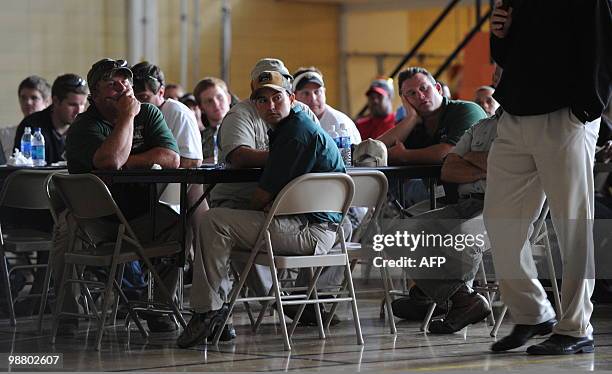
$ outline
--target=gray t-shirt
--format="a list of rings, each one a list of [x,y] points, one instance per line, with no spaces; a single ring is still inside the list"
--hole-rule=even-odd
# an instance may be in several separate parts
[[[463,156],[469,152],[488,152],[496,136],[497,121],[499,117],[497,113],[491,117],[481,120],[465,131],[464,135],[460,139],[451,152]],[[458,187],[459,196],[472,193],[484,193],[486,188],[486,180],[482,179],[475,182],[460,184]]]
[[[219,153],[219,160],[225,162],[227,167],[231,167],[227,158],[232,151],[241,146],[259,150],[269,150],[268,127],[258,114],[254,104],[247,98],[233,106],[223,119],[218,133]],[[224,207],[236,209],[247,209],[258,183],[227,183],[219,184],[212,189],[210,196],[211,207]],[[299,106],[316,124],[320,123],[308,106],[296,100],[293,106]]]

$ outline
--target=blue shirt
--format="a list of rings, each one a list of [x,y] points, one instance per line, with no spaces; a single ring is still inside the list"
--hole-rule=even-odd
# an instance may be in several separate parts
[[[258,186],[273,196],[278,194],[290,181],[306,173],[347,172],[339,151],[335,143],[328,134],[302,111],[298,109],[291,109],[290,114],[276,125],[276,130],[269,130],[270,146],[270,153]],[[309,221],[318,223],[327,222],[339,223],[342,215],[338,213],[320,213],[308,214]]]

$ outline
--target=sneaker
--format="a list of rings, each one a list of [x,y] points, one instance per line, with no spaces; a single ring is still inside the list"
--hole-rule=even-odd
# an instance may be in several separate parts
[[[186,328],[181,334],[177,340],[177,345],[181,348],[188,348],[199,344],[205,342],[207,338],[213,336],[213,332],[219,325],[223,323],[226,314],[228,310],[225,305],[221,309],[204,313],[196,313],[193,315]]]

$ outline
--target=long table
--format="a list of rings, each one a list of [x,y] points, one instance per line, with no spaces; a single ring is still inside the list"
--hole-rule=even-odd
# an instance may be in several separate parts
[[[108,184],[123,183],[141,183],[150,184],[154,189],[155,183],[177,183],[181,185],[180,200],[180,231],[181,243],[185,247],[184,239],[188,216],[196,207],[187,207],[187,184],[203,184],[208,186],[196,206],[207,196],[217,183],[236,183],[257,182],[262,174],[262,168],[242,169],[231,169],[215,167],[203,167],[190,169],[168,169],[156,170],[152,169],[114,170],[99,170],[92,172]],[[384,173],[390,181],[395,181],[399,187],[404,180],[414,178],[428,178],[430,187],[430,205],[435,208],[435,185],[440,173],[441,165],[412,165],[410,166],[392,166],[372,168],[349,168],[349,170],[378,170]],[[401,200],[403,197],[403,189],[399,188]],[[152,202],[152,209],[156,202]]]

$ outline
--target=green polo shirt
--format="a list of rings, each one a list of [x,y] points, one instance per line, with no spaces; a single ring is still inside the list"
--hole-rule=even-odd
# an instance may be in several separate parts
[[[306,173],[341,172],[347,172],[339,151],[335,143],[325,131],[307,116],[304,112],[297,109],[292,109],[289,115],[278,124],[275,130],[269,130],[270,148],[270,153],[262,175],[259,182],[259,187],[275,196],[292,180]],[[338,213],[320,213],[308,214],[309,221],[318,223],[327,222],[339,223],[342,215]]]
[[[93,159],[96,151],[110,135],[113,129],[113,125],[103,118],[92,102],[88,110],[78,116],[71,126],[67,134],[65,149],[68,169],[70,173],[87,173],[94,170]],[[139,114],[134,118],[134,130],[132,144],[131,155],[145,152],[156,147],[163,147],[178,153],[178,146],[159,109],[153,105],[145,103],[141,105]],[[110,186],[110,190],[115,200],[125,216],[129,219],[136,217],[147,212],[149,205],[149,186],[140,184],[119,184]]]
[[[487,118],[486,114],[480,106],[472,102],[443,98],[442,105],[439,116],[437,128],[433,136],[427,131],[423,123],[418,123],[404,142],[405,148],[414,149],[419,149],[442,143],[456,145],[459,140],[465,131],[482,119]]]

